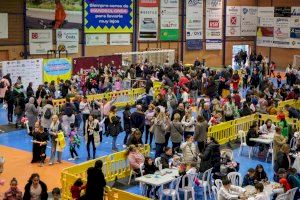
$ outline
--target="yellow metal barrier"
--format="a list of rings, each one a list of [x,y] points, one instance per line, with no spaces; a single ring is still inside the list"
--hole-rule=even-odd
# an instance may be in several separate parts
[[[107,194],[107,199],[110,200],[150,200],[149,198],[142,196],[130,193],[125,191],[107,187],[107,192],[106,196]]]
[[[105,178],[107,182],[111,182],[115,180],[124,178],[129,177],[130,173],[130,168],[127,159],[126,155],[126,151],[121,151],[116,153],[101,157],[95,160],[90,161],[86,162],[67,168],[63,170],[61,175],[62,193],[62,199],[65,200],[72,199],[71,196],[70,189],[76,179],[81,178],[85,182],[87,178],[86,170],[90,167],[94,166],[96,160],[103,160],[103,171]],[[149,156],[150,152],[150,146],[145,144],[144,148],[139,149],[145,156]]]

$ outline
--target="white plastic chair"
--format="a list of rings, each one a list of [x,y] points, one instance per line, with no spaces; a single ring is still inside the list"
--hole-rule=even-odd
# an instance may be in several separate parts
[[[222,180],[220,179],[216,179],[215,182],[215,184],[218,190],[220,190],[220,189],[223,185]]]
[[[277,196],[276,200],[287,200],[288,199],[288,195],[285,193],[283,194],[281,194]],[[292,199],[291,198],[291,200],[292,200]]]
[[[246,143],[246,135],[245,131],[241,130],[239,130],[238,133],[240,137],[240,143],[242,144],[240,144],[239,157],[242,153],[243,149],[243,147],[247,147],[248,145]],[[250,159],[253,152],[253,147],[249,147],[249,157]]]
[[[154,163],[156,167],[159,167],[161,163],[161,157],[157,157],[157,159],[156,157]]]
[[[136,178],[138,174],[139,173],[135,172],[132,168],[130,171],[129,182],[128,180],[128,185],[130,185],[132,177],[133,175],[134,177],[135,178]],[[143,173],[144,163],[142,163],[139,168],[141,176],[143,176]]]
[[[216,186],[212,186],[213,198],[214,200],[218,200],[218,190],[219,190]]]
[[[288,197],[288,199],[289,199],[293,200],[298,189],[298,187],[291,189],[288,191],[286,193]]]
[[[273,141],[270,145],[269,149],[268,150],[266,158],[266,163],[268,160],[268,158],[271,153],[272,156],[272,161],[271,162],[273,167],[274,165],[274,160],[273,145]]]
[[[202,187],[203,187],[204,200],[207,200],[207,189],[209,193],[210,198],[211,197],[211,193],[210,189],[211,185],[211,177],[212,169],[214,168],[211,168],[207,170],[203,173],[202,180],[200,182]],[[200,177],[199,178],[200,180]]]
[[[296,137],[292,137],[290,141],[290,146],[291,150],[296,150],[297,142],[297,138]]]
[[[227,176],[229,180],[230,180],[233,185],[238,186],[242,186],[242,180],[243,182],[242,175],[240,173],[236,172],[230,172]]]
[[[177,190],[184,193],[184,200],[188,200],[188,193],[190,192],[192,195],[192,200],[195,200],[195,196],[194,185],[195,187],[194,181],[197,176],[197,174],[187,174],[183,176],[181,180],[182,186],[182,187]],[[186,179],[188,182],[187,186],[185,186],[186,184]]]
[[[172,200],[176,200],[176,196],[178,200],[180,200],[179,195],[179,191],[178,193],[179,186],[181,179],[181,177],[177,177],[179,178],[174,179],[169,186],[169,189],[162,189],[160,196],[160,200],[162,200],[163,196],[167,196],[172,197]]]

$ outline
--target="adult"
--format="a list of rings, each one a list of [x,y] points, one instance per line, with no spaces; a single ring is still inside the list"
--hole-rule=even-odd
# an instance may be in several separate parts
[[[183,142],[180,146],[181,151],[182,149],[183,156],[183,160],[184,162],[189,164],[197,162],[198,154],[198,149],[195,144],[194,141],[194,137],[191,135],[187,135],[186,140],[186,142]]]
[[[206,102],[206,104],[205,102],[202,111],[201,109],[201,114],[207,122],[209,122],[211,118],[211,115],[210,104]]]
[[[246,136],[246,144],[251,147],[255,146],[256,144],[256,142],[249,140],[252,138],[258,138],[259,136],[258,130],[258,126],[257,123],[253,123],[250,127],[250,128]]]
[[[263,124],[260,128],[260,132],[264,134],[274,134],[275,132],[275,128],[277,127],[273,124],[271,119],[267,119],[265,123],[266,124]]]
[[[138,129],[132,128],[132,132],[127,142],[127,146],[134,145],[136,146],[143,145],[142,136],[141,132]]]
[[[26,89],[26,93],[27,99],[29,97],[33,97],[34,96],[33,83],[31,82],[30,81]]]
[[[51,100],[47,100],[45,105],[43,106],[42,110],[41,121],[41,125],[44,129],[44,130],[47,134],[50,127],[52,119],[52,117],[54,114],[53,110],[54,110],[53,104]]]
[[[167,102],[164,97],[163,94],[159,93],[157,96],[155,101],[153,102],[155,106],[161,106],[165,108],[167,108]]]
[[[21,118],[23,117],[25,109],[25,96],[20,86],[21,85],[15,84],[13,90],[14,108],[14,113],[16,116],[16,127],[17,129],[20,125],[21,127]]]
[[[85,135],[85,123],[88,118],[89,115],[91,111],[91,108],[86,96],[84,96],[81,101],[79,105],[79,111],[80,111],[82,115],[83,125],[83,135]]]
[[[273,146],[273,153],[274,155],[273,156],[275,161],[277,159],[277,155],[280,150],[281,149],[283,145],[287,143],[287,138],[284,137],[281,133],[281,129],[280,127],[276,127],[275,132]]]
[[[108,117],[109,121],[108,130],[108,134],[113,137],[112,146],[112,151],[118,151],[118,149],[116,145],[117,138],[119,134],[120,133],[124,130],[123,129],[121,125],[121,121],[119,116],[117,116],[117,108],[116,106],[112,106],[110,109],[109,115]]]
[[[184,129],[184,136],[186,139],[187,135],[194,135],[195,127],[195,120],[193,116],[192,115],[192,110],[190,109],[188,110],[187,110],[184,116],[181,121],[182,124]]]
[[[144,158],[143,154],[141,154],[138,150],[138,148],[134,145],[130,145],[127,151],[127,158],[129,162],[129,164],[132,170],[134,170],[136,173],[140,174],[140,165],[144,163],[145,158]]]
[[[78,199],[81,200],[102,200],[103,198],[104,193],[104,189],[106,185],[106,181],[102,170],[103,164],[104,163],[100,160],[97,160],[95,163],[94,167],[92,167],[88,168],[87,173],[87,181],[85,194]]]
[[[4,100],[4,101],[7,105],[7,116],[8,122],[9,124],[13,123],[13,118],[14,106],[14,102],[13,93],[10,86],[9,88],[8,86],[8,88],[5,93]]]
[[[288,144],[283,144],[281,148],[277,153],[275,162],[274,163],[274,167],[275,175],[277,174],[279,169],[284,168],[282,169],[288,170],[290,168],[291,164],[291,160],[289,156],[290,150],[290,148]],[[274,181],[276,179],[275,177]]]
[[[44,182],[40,180],[40,178],[39,174],[34,173],[36,174],[32,174],[28,182],[25,187],[25,191],[24,193],[23,200],[47,200],[48,198],[47,186]]]
[[[90,144],[92,144],[93,150],[93,159],[95,159],[96,153],[96,146],[98,146],[100,142],[100,138],[98,131],[99,133],[99,121],[90,114],[88,118],[84,123],[85,123],[85,137],[87,148],[86,146],[87,150],[88,156],[87,160],[90,160]]]
[[[42,167],[44,164],[46,156],[46,149],[48,138],[48,134],[46,133],[45,132],[43,128],[38,121],[37,123],[36,121],[35,126],[32,134],[33,136],[33,158],[31,163],[35,162],[36,161],[40,161],[40,166]]]
[[[35,96],[39,104],[40,102],[41,104],[42,99],[44,99],[44,98],[47,94],[45,89],[43,85],[39,85],[36,92]]]
[[[4,76],[3,77],[0,81],[0,97],[1,101],[3,101],[5,94],[5,93],[11,85],[11,84],[8,79],[8,75]]]
[[[160,160],[162,167],[162,169],[169,168],[170,166],[170,162],[173,156],[172,150],[173,149],[169,147],[165,147],[164,152],[165,153],[162,153],[160,157],[161,157],[161,162]]]
[[[159,157],[162,153],[165,146],[165,132],[167,128],[166,121],[165,113],[160,111],[154,118],[154,121],[152,127],[152,131],[154,135],[156,148],[155,157]]]
[[[59,123],[59,119],[57,115],[53,115],[52,118],[52,120],[50,126],[49,133],[51,140],[51,155],[49,165],[53,165],[54,163],[55,156],[57,153],[58,160],[57,160],[60,164],[62,160],[62,153],[61,151],[57,151],[57,139],[56,141],[59,132],[62,131],[62,127],[60,121]]]
[[[102,101],[103,102],[99,104],[100,106],[102,116],[101,119],[106,118],[104,122],[105,126],[105,130],[107,133],[108,129],[108,126],[110,122],[109,116],[111,108],[117,99],[118,98],[113,98],[109,101],[105,98],[103,98]]]
[[[10,187],[4,194],[3,200],[22,200],[22,193],[19,189],[18,186],[18,182],[16,178],[13,178],[10,182]]]
[[[180,120],[180,115],[177,113],[176,113],[173,120],[170,124],[170,135],[172,144],[172,148],[173,152],[178,151],[178,147],[179,148],[181,143],[183,139],[183,134],[184,130],[182,124]]]
[[[151,127],[153,123],[152,121],[155,114],[155,106],[154,104],[150,104],[148,107],[148,109],[145,113],[145,144],[149,143],[148,142],[148,138],[149,138],[149,142],[150,146],[151,146],[153,138],[153,133],[150,132],[150,127]]]
[[[223,200],[240,199],[247,199],[241,195],[245,192],[245,189],[242,188],[238,186],[232,185],[230,180],[226,178],[222,182],[222,186],[218,192],[218,200]]]
[[[142,134],[144,133],[145,119],[145,115],[142,110],[142,106],[141,105],[137,105],[136,107],[136,111],[132,113],[131,118],[131,124],[132,128],[135,128],[140,130]]]
[[[195,127],[195,133],[194,138],[197,143],[199,152],[202,154],[205,148],[205,143],[207,139],[208,125],[207,121],[205,120],[203,116],[197,116],[197,121]]]
[[[125,135],[123,142],[124,147],[125,147],[127,143],[128,137],[130,135],[131,131],[131,115],[130,106],[127,104],[123,112],[123,120]]]
[[[29,134],[32,134],[32,130],[35,124],[35,123],[38,119],[38,115],[39,113],[37,108],[34,103],[35,103],[35,101],[34,97],[30,97],[29,100],[29,101],[25,106],[25,113],[28,120],[28,124],[30,132]]]
[[[220,163],[221,159],[220,154],[220,146],[218,142],[211,136],[207,138],[207,145],[205,149],[203,154],[200,154],[201,158],[201,160],[200,171],[203,172],[211,168],[213,168],[212,172],[215,173],[220,171]]]
[[[228,94],[227,99],[228,101],[225,103],[223,108],[224,110],[225,121],[229,121],[234,119],[234,117],[236,106],[234,102],[233,103],[233,98],[229,95]]]
[[[181,121],[185,114],[185,110],[184,105],[183,103],[179,103],[177,109],[174,110],[172,114],[171,120],[175,119],[174,118],[174,116],[177,112],[180,116],[180,121]]]
[[[66,98],[66,103],[64,105],[61,109],[62,117],[62,127],[65,133],[68,134],[70,131],[70,124],[74,123],[75,121],[75,114],[74,116],[75,111],[75,107],[71,102],[69,97]]]
[[[167,106],[168,110],[175,110],[178,103],[177,98],[172,89],[173,88],[168,88],[167,95],[166,93]]]

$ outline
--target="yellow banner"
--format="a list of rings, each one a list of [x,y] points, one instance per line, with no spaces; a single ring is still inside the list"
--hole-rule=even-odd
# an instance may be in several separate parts
[[[49,82],[54,81],[58,84],[61,79],[64,80],[69,80],[71,79],[72,71],[72,62],[71,58],[59,58],[57,59],[44,59],[43,62],[43,74],[44,82]]]

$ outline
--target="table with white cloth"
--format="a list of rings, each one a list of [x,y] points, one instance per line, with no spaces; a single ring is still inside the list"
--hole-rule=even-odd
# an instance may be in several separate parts
[[[150,174],[139,177],[135,179],[135,180],[144,184],[150,185],[158,187],[171,182],[179,176],[179,173],[177,168],[165,168],[167,169],[163,169],[160,171],[155,172],[155,174]]]
[[[274,134],[264,134],[262,135],[261,135],[257,138],[250,138],[250,142],[251,141],[258,143],[270,145],[273,141],[274,139]]]
[[[270,198],[271,199],[274,194],[280,194],[284,193],[284,190],[279,183],[273,182],[269,182],[271,183],[263,183],[264,185],[264,191]],[[256,192],[256,190],[254,186],[249,185],[243,188],[247,189],[246,190],[245,194],[249,197],[248,200],[254,200]]]

